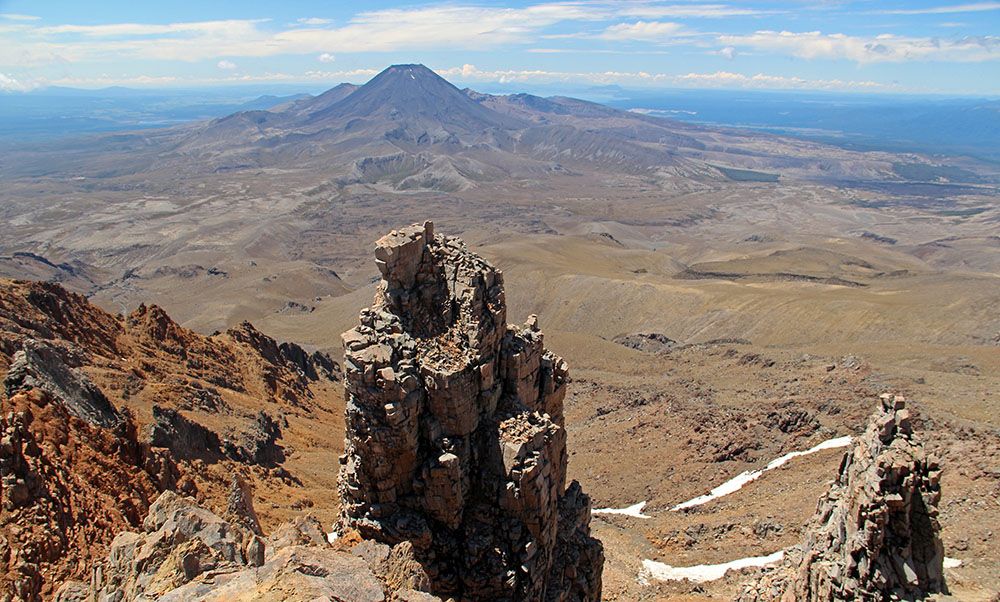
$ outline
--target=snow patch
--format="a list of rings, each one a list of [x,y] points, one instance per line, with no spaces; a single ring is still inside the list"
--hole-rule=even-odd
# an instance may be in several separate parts
[[[647,519],[653,517],[643,514],[642,510],[648,502],[644,501],[624,508],[617,509],[613,508],[604,508],[592,510],[592,514],[613,514],[631,516],[631,517]]]
[[[849,446],[852,441],[852,436],[844,436],[822,442],[813,447],[803,451],[796,451],[790,452],[773,460],[764,469],[746,471],[713,489],[709,493],[678,504],[669,510],[676,511],[697,506],[733,493],[762,476],[764,472],[778,468],[794,458],[811,454],[824,450],[833,449]]]
[[[676,567],[663,563],[647,559],[642,561],[643,567],[638,576],[639,584],[648,585],[651,579],[661,581],[673,581],[688,580],[694,582],[706,582],[721,579],[729,570],[737,570],[750,567],[763,567],[773,565],[781,561],[784,556],[784,551],[780,550],[766,556],[742,558],[721,564],[709,565],[699,565],[684,567]]]
[[[339,534],[334,530],[327,534],[327,539],[328,543],[332,544],[336,542],[339,538]]]
[[[957,568],[961,567],[963,563],[961,559],[945,557],[943,563],[944,568]]]

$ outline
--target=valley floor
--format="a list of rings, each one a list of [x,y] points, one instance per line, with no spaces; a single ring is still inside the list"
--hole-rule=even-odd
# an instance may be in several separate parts
[[[439,233],[459,235],[504,271],[510,322],[538,313],[550,349],[568,359],[574,381],[566,404],[571,477],[579,480],[598,508],[625,508],[644,501],[643,517],[596,514],[593,529],[606,545],[605,600],[714,600],[734,593],[740,574],[704,583],[640,580],[644,559],[681,567],[769,555],[798,541],[821,493],[835,474],[843,449],[829,449],[793,459],[728,495],[681,512],[670,509],[787,453],[860,432],[882,391],[906,395],[918,413],[917,432],[944,464],[942,520],[947,556],[962,562],[946,572],[956,600],[988,600],[1000,591],[1000,553],[994,543],[1000,519],[1000,331],[1000,207],[994,190],[965,192],[950,199],[948,207],[882,191],[804,183],[718,185],[685,192],[626,176],[611,180],[585,176],[455,194],[335,191],[330,184],[278,173],[201,188],[196,180],[161,198],[118,190],[102,196],[79,190],[61,199],[71,186],[62,181],[8,189],[28,200],[6,212],[18,225],[0,252],[30,248],[49,263],[13,254],[0,263],[0,274],[60,279],[110,311],[132,310],[140,301],[156,302],[184,325],[206,333],[250,319],[267,335],[341,355],[339,334],[353,326],[374,292],[370,242],[392,227],[433,218]],[[265,520],[311,511],[330,524],[336,514],[335,471],[343,435],[341,394],[331,391],[328,424],[295,423],[285,468],[307,485],[296,494],[263,483],[256,492]],[[637,350],[614,341],[638,333],[662,334],[663,347]],[[97,228],[77,228],[81,210]],[[55,199],[45,206],[34,195]]]

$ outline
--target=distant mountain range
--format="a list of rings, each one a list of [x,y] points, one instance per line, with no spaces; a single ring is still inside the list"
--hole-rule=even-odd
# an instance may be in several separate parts
[[[858,153],[827,145],[753,131],[687,123],[560,96],[544,98],[527,94],[494,95],[459,89],[423,65],[393,65],[363,85],[341,84],[319,95],[262,99],[226,117],[161,129],[109,135],[52,147],[63,156],[56,162],[47,153],[15,155],[0,168],[12,176],[63,175],[93,179],[143,174],[147,178],[205,175],[267,169],[321,172],[339,187],[358,185],[389,191],[431,190],[453,192],[486,184],[579,174],[631,174],[662,187],[677,190],[704,188],[725,180],[770,182],[783,178],[821,181],[904,180],[921,173],[931,180],[962,179],[976,182],[976,174],[953,166],[942,172],[920,158],[879,153]]]

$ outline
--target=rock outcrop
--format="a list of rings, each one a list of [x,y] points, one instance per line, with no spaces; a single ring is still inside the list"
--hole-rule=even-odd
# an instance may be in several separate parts
[[[928,455],[913,434],[910,414],[902,397],[883,395],[880,408],[873,416],[864,435],[856,441],[853,450],[844,457],[837,480],[819,502],[817,512],[802,544],[786,552],[783,564],[764,573],[760,579],[745,586],[738,602],[791,601],[806,602],[912,600],[945,590],[943,567],[944,554],[938,518],[940,468],[936,459]]]
[[[382,275],[373,307],[362,311],[359,326],[345,333],[346,439],[340,478],[342,506],[340,529],[355,529],[364,536],[393,546],[408,541],[428,574],[434,594],[470,600],[523,601],[599,601],[604,550],[589,533],[590,501],[575,482],[566,489],[566,433],[563,427],[563,404],[568,378],[566,362],[546,350],[534,315],[522,326],[507,325],[502,274],[456,238],[435,235],[430,222],[394,231],[376,243],[376,263]]]
[[[174,485],[177,470],[169,456],[140,443],[131,414],[116,414],[114,429],[95,425],[78,416],[81,400],[69,400],[54,396],[46,387],[33,387],[26,378],[22,388],[12,389],[10,397],[3,400],[0,429],[0,601],[34,602],[53,597],[53,588],[65,580],[86,577],[88,565],[103,555],[114,534],[138,524],[159,492]]]
[[[334,600],[342,602],[436,601],[440,599],[409,587],[427,579],[406,550],[372,542],[361,542],[352,547],[330,547],[317,520],[303,516],[278,528],[266,541],[245,520],[256,513],[242,493],[236,520],[227,520],[198,505],[193,499],[166,491],[152,504],[139,532],[123,532],[114,539],[108,558],[93,568],[90,583],[69,582],[59,592],[63,599],[92,600],[96,602],[228,602],[244,600]],[[234,480],[234,492],[243,486]]]
[[[342,437],[328,426],[339,412],[339,366],[327,355],[278,342],[245,323],[228,332],[206,337],[178,325],[159,306],[143,305],[127,315],[112,315],[56,284],[0,279],[0,462],[0,601],[51,599],[61,582],[87,580],[93,559],[104,557],[116,533],[137,528],[160,491],[175,488],[216,509],[245,506],[231,485],[231,475],[238,473],[266,499],[259,516],[237,521],[266,531],[322,500],[329,500],[329,477],[318,479],[286,456],[284,449],[294,449],[306,456],[339,448]]]
[[[114,427],[120,420],[118,413],[100,389],[81,371],[69,365],[62,349],[42,341],[26,339],[21,350],[15,353],[4,382],[4,391],[9,397],[19,390],[36,388],[43,390],[62,402],[68,411],[77,417],[95,426]]]

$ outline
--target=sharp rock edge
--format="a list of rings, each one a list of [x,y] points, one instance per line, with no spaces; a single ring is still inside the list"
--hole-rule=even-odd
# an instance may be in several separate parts
[[[884,394],[865,431],[842,462],[837,480],[820,500],[817,512],[802,544],[787,551],[782,564],[745,585],[737,600],[741,602],[755,602],[795,600],[803,602],[906,600],[921,598],[930,593],[945,592],[944,569],[944,548],[941,540],[938,509],[941,471],[938,460],[926,452],[913,433],[911,416],[903,397]]]
[[[373,307],[362,311],[359,326],[345,333],[346,440],[340,476],[342,514],[338,532],[357,531],[363,536],[392,545],[409,541],[431,578],[433,594],[471,600],[522,601],[600,601],[603,548],[590,534],[590,500],[577,483],[566,485],[566,433],[563,427],[563,402],[569,377],[566,362],[543,348],[543,336],[533,315],[523,326],[507,325],[502,274],[454,237],[436,235],[430,222],[390,232],[376,243],[376,263],[382,275]]]

